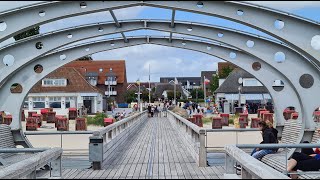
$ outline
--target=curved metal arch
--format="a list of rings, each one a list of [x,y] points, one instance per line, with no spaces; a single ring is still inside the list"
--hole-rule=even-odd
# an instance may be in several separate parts
[[[263,60],[274,67],[287,77],[289,82],[293,85],[300,96],[304,105],[302,111],[303,119],[305,119],[306,127],[309,128],[313,126],[312,115],[314,109],[319,105],[317,100],[312,97],[320,91],[320,87],[317,86],[307,89],[302,88],[299,84],[299,79],[306,71],[313,76],[315,81],[314,84],[320,84],[320,77],[315,68],[297,53],[280,44],[276,43],[256,37],[238,33],[231,30],[199,25],[176,22],[173,29],[169,27],[170,22],[161,22],[149,20],[148,22],[141,20],[136,21],[122,22],[122,28],[114,28],[113,24],[103,24],[88,26],[85,25],[80,28],[59,31],[58,33],[48,33],[48,35],[41,35],[37,37],[29,38],[23,42],[9,46],[2,50],[3,54],[0,57],[15,52],[19,52],[19,49],[24,49],[24,53],[16,53],[17,60],[28,59],[31,63],[30,59],[34,59],[54,49],[73,42],[91,37],[95,37],[100,35],[141,29],[150,29],[189,35],[201,37],[221,42],[234,47],[238,48],[255,57]],[[21,62],[12,67],[2,67],[2,71],[4,76],[11,72],[16,72],[18,70],[23,68],[24,62]],[[285,53],[288,60],[283,63],[277,63],[273,60],[274,52],[280,51]],[[36,42],[43,42],[44,46],[42,50],[37,50],[34,46]],[[247,40],[251,40],[255,42],[255,46],[251,48],[247,47],[245,44]],[[74,37],[68,40],[67,36],[70,32]],[[97,27],[102,27],[105,32],[99,32]],[[216,35],[223,32],[224,36],[220,38]],[[186,30],[190,27],[192,27],[192,31]],[[288,67],[293,69],[288,71]],[[282,125],[283,121],[277,121],[281,123]],[[65,44],[60,42],[68,42]],[[29,51],[31,55],[27,55]]]
[[[8,37],[23,31],[30,27],[59,19],[80,15],[87,13],[101,12],[102,11],[137,6],[142,5],[154,7],[166,8],[179,10],[219,17],[241,23],[260,30],[283,41],[296,49],[305,55],[318,65],[320,65],[320,61],[318,58],[320,55],[320,51],[316,50],[311,47],[311,40],[315,35],[319,35],[319,26],[314,23],[282,13],[260,6],[254,6],[247,3],[229,2],[211,2],[203,1],[203,7],[198,9],[197,5],[198,1],[137,1],[129,2],[97,1],[89,2],[88,0],[86,8],[82,9],[79,4],[81,2],[60,2],[54,3],[54,8],[52,4],[36,5],[30,8],[14,11],[0,16],[0,21],[3,21],[7,23],[8,29],[0,33],[0,40],[3,40]],[[274,23],[277,19],[285,22],[285,26],[280,30],[273,27]],[[38,16],[39,12],[44,10],[52,14],[42,17]],[[238,9],[245,13],[241,16],[237,15]],[[26,18],[31,20],[29,21],[22,21]],[[304,33],[303,37],[299,36]]]
[[[17,107],[20,107],[25,97],[34,84],[43,78],[50,72],[67,63],[87,54],[90,54],[113,49],[148,43],[145,38],[135,38],[126,43],[122,42],[123,39],[119,40],[113,40],[115,44],[114,47],[105,45],[111,42],[107,41],[96,42],[93,44],[87,43],[89,44],[82,45],[51,54],[36,61],[31,63],[9,80],[0,91],[0,99],[3,103],[0,109],[5,110],[12,113],[14,118],[12,125],[14,127],[20,127],[20,123],[19,119],[14,117],[21,117]],[[213,44],[178,39],[174,39],[172,43],[168,43],[167,39],[159,38],[149,38],[149,43],[193,50],[193,51],[197,51],[221,58],[235,64],[240,67],[247,70],[250,73],[255,75],[268,89],[274,101],[277,120],[284,117],[282,117],[282,110],[289,106],[295,106],[298,112],[302,112],[302,107],[301,102],[298,101],[299,97],[289,84],[280,92],[275,92],[272,87],[271,87],[274,79],[283,78],[280,72],[277,71],[272,67],[266,64],[262,61],[254,58],[242,52],[233,50],[233,51],[237,53],[237,59],[231,59],[229,56],[230,50],[223,47],[216,47],[209,51],[203,48]],[[10,93],[10,85],[13,83],[20,83],[23,87],[23,92],[20,94],[14,94]],[[254,71],[251,67],[252,62],[260,62],[263,66],[259,72]],[[41,64],[45,70],[40,74],[38,74],[33,71],[33,67],[37,64]],[[63,61],[58,60],[61,54],[66,54],[67,59]],[[188,44],[184,47],[180,42],[184,41]],[[263,74],[270,73],[268,77]],[[89,53],[85,49],[89,47]],[[297,120],[301,121],[301,117]],[[286,80],[283,81],[288,84]],[[11,99],[17,99],[14,101]]]

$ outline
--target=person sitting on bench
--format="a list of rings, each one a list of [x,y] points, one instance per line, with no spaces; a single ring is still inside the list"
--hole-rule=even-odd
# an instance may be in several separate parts
[[[268,127],[267,123],[263,121],[260,121],[258,124],[259,128],[262,132],[263,141],[259,144],[269,144],[278,143],[277,136],[276,138],[272,129]],[[254,158],[261,160],[265,155],[269,154],[276,153],[278,149],[277,148],[273,148],[265,149],[255,148],[251,154]]]
[[[301,152],[295,152],[292,156],[292,157],[288,162],[287,171],[290,173],[296,173],[297,170],[308,171],[319,171],[320,169],[320,149],[318,148],[303,148],[302,147]],[[297,174],[292,174],[289,176],[293,179],[297,179],[298,178]],[[317,132],[320,133],[320,128],[319,129],[318,127]],[[317,143],[318,144],[320,144],[320,138]],[[309,143],[308,141],[304,141],[303,143]]]

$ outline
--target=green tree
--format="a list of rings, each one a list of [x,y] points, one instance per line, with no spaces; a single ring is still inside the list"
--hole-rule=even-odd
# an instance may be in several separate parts
[[[231,72],[232,72],[234,68],[233,68],[229,66],[222,68],[222,70],[223,71],[219,72],[219,78],[220,78],[224,79],[228,77]]]
[[[198,100],[201,99],[205,98],[204,97],[204,93],[203,89],[197,89],[199,90],[194,89],[189,93],[191,93],[192,99],[196,99],[197,96],[198,96]],[[199,94],[197,95],[195,94]]]
[[[168,99],[170,100],[174,98],[174,92],[170,90],[168,90],[167,93]],[[181,95],[181,92],[177,91],[176,94],[176,98],[179,99],[180,99]]]
[[[40,29],[38,25],[37,27],[35,27],[19,34],[15,36],[14,37],[14,38],[17,42],[18,40],[26,38],[32,36],[39,34],[39,29]]]
[[[135,100],[136,96],[135,91],[131,90],[132,91],[126,91],[124,94],[124,98],[126,103],[130,103],[136,101],[136,98]]]
[[[79,61],[89,61],[93,60],[91,56],[89,55],[82,57],[76,60]]]
[[[212,80],[210,84],[210,89],[213,94],[215,91],[219,86],[219,76],[217,75],[215,76],[214,77],[213,75]]]

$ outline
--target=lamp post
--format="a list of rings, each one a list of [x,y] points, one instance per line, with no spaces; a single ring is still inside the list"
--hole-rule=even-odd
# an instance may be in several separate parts
[[[239,96],[238,107],[241,107],[241,90],[243,82],[243,78],[241,76],[238,80],[239,85],[238,89],[239,93]]]
[[[198,88],[192,87],[196,89],[196,101],[198,104]],[[196,84],[194,81],[193,85],[195,86]]]
[[[113,78],[112,73],[112,68],[108,69],[110,70],[109,74],[107,74],[108,89],[107,93],[108,92],[107,98],[106,101],[107,99],[106,108],[106,112],[107,110],[106,115],[108,112],[108,107],[109,103],[108,105],[109,102],[108,102],[110,98],[110,88],[111,88],[110,84],[112,83],[109,81],[113,79],[112,76]]]
[[[138,105],[139,111],[141,111],[140,98],[140,83],[141,85],[139,78],[136,83],[137,83],[139,88],[138,89]]]

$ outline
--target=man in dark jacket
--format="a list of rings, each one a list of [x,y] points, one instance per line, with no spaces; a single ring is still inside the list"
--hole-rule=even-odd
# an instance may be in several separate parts
[[[260,121],[258,125],[259,125],[259,128],[262,132],[263,141],[259,144],[274,144],[278,143],[278,141],[274,134],[273,130],[272,129],[268,127],[267,123],[263,121]],[[255,158],[260,160],[263,157],[268,154],[271,154],[276,152],[277,150],[276,148],[262,149],[257,148],[255,149],[254,149],[251,155],[252,156]]]

